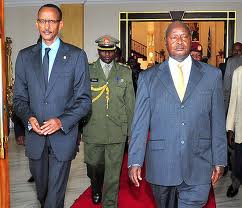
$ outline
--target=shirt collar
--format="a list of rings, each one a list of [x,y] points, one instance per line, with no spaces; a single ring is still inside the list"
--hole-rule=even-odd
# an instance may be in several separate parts
[[[42,51],[45,51],[45,48],[50,48],[52,52],[55,51],[57,51],[60,45],[60,38],[57,38],[54,43],[53,43],[49,46],[46,45],[42,39]]]
[[[192,61],[191,57],[189,54],[188,57],[184,60],[181,62],[176,61],[176,60],[171,57],[169,57],[169,63],[173,65],[182,64],[183,66],[187,66],[191,65]]]
[[[103,62],[100,58],[99,61],[100,59],[100,63],[102,67],[103,69],[104,67],[107,63]],[[114,62],[113,60],[110,64],[109,62],[110,68],[111,69],[114,63]]]

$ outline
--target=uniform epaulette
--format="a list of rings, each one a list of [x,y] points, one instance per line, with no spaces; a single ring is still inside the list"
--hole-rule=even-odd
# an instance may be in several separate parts
[[[93,65],[95,61],[88,63],[89,65]]]
[[[126,64],[118,62],[119,65],[130,68],[130,66]]]

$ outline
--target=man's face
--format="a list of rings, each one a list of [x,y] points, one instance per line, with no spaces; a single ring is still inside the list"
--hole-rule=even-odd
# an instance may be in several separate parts
[[[242,49],[241,45],[237,44],[236,44],[233,49],[232,53],[232,57],[233,56],[241,55],[242,53]]]
[[[195,51],[191,51],[191,53],[190,53],[193,58],[198,61],[201,61],[202,59],[202,53],[200,52]]]
[[[108,64],[112,62],[114,59],[116,55],[115,52],[115,50],[98,50],[99,57],[103,62]]]
[[[182,24],[176,23],[172,25],[166,39],[166,44],[169,55],[171,57],[180,62],[184,60],[190,53],[191,43],[191,35],[189,32],[189,30]]]
[[[37,29],[38,29],[41,36],[46,45],[51,45],[56,39],[59,32],[62,28],[63,27],[63,23],[60,19],[58,11],[55,8],[45,7],[40,10],[36,24]]]

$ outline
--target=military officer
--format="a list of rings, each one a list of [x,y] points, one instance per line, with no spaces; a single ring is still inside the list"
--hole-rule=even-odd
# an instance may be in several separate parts
[[[203,59],[202,54],[203,54],[202,45],[196,42],[192,42],[190,55],[193,56],[191,57],[198,61],[202,61],[202,57]]]
[[[111,36],[105,35],[96,40],[99,58],[93,63],[89,65],[92,96],[92,111],[89,116],[87,125],[83,128],[84,154],[84,160],[87,165],[87,174],[91,181],[92,193],[92,200],[94,204],[102,203],[102,208],[118,208],[117,202],[119,187],[119,180],[126,138],[130,133],[130,127],[133,113],[134,103],[134,93],[132,81],[132,72],[126,65],[115,62],[116,45],[119,41]]]

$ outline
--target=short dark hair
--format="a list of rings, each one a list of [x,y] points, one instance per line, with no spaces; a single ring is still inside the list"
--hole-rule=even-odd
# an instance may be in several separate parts
[[[53,4],[46,4],[42,6],[41,6],[39,10],[38,11],[38,16],[39,14],[42,9],[47,7],[48,8],[52,8],[56,9],[59,14],[59,20],[62,20],[62,11],[61,10],[57,5]]]
[[[241,48],[242,48],[242,43],[240,42],[236,42],[232,45],[232,49],[233,51],[235,47],[238,46]]]

